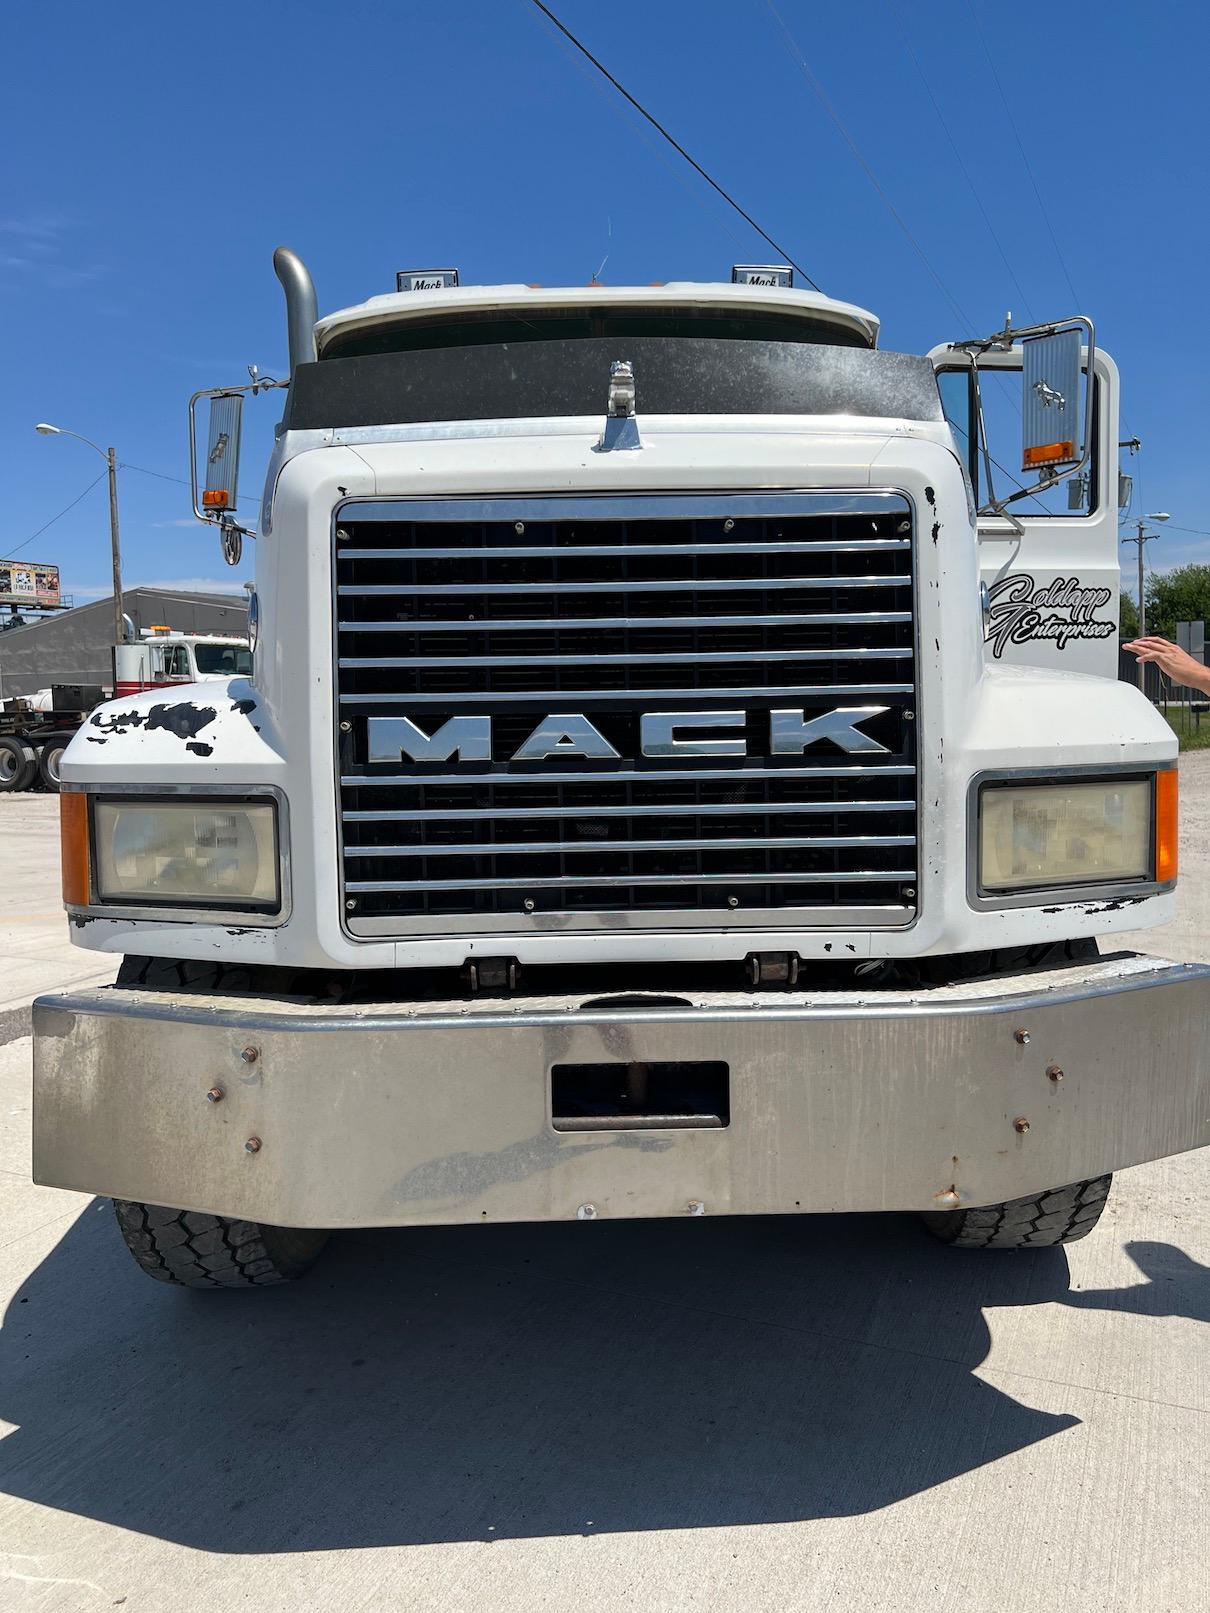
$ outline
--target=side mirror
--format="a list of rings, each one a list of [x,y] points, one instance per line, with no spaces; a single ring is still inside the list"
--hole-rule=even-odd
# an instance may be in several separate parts
[[[1085,456],[1080,408],[1082,333],[1079,327],[1021,341],[1023,365],[1022,428],[1022,471],[1037,471],[1043,478],[1066,466],[1079,464]]]
[[[220,392],[209,396],[209,417],[207,437],[205,480],[200,502],[202,517],[233,511],[237,504],[243,393]]]

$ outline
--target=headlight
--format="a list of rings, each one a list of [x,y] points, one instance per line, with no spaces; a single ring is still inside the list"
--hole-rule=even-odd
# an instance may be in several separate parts
[[[982,787],[979,799],[979,889],[985,893],[1007,893],[1070,886],[1098,886],[1167,881],[1175,877],[1175,788],[1157,791],[1156,775],[1146,777],[1031,783],[989,782]],[[1172,806],[1162,812],[1165,843],[1171,842],[1173,861],[1169,872],[1159,855],[1155,808],[1157,793]],[[1159,774],[1159,780],[1175,785],[1175,770]]]
[[[95,881],[98,904],[151,903],[168,907],[206,907],[267,912],[279,910],[281,900],[276,812],[274,803],[160,802],[97,800],[94,806]]]

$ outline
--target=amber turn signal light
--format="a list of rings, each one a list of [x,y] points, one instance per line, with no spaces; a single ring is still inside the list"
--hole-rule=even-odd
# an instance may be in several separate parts
[[[1155,876],[1157,883],[1165,884],[1176,880],[1178,872],[1178,836],[1179,820],[1178,799],[1179,793],[1178,770],[1174,767],[1156,773],[1156,799]]]
[[[229,490],[221,488],[204,490],[202,496],[202,507],[206,508],[226,510],[231,506],[231,500]]]
[[[1026,447],[1023,452],[1023,470],[1051,464],[1065,463],[1076,459],[1074,441],[1066,440],[1038,446]]]
[[[62,893],[64,905],[68,907],[83,907],[89,905],[90,893],[88,799],[83,792],[63,790],[60,795]]]

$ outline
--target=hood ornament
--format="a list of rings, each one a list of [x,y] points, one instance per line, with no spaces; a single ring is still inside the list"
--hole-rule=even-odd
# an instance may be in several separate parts
[[[616,360],[611,362],[605,426],[595,451],[602,452],[636,450],[642,447],[635,415],[636,399],[636,384],[631,361]]]

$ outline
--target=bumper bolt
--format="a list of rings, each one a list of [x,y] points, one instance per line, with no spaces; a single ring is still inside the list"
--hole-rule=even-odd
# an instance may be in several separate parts
[[[1024,1029],[1019,1029],[1014,1032],[1014,1039],[1020,1045],[1029,1045],[1031,1038],[1029,1031]]]
[[[252,1064],[256,1062],[259,1056],[259,1050],[253,1046],[246,1046],[242,1051],[240,1055],[242,1061],[246,1064]]]
[[[1061,1082],[1064,1078],[1064,1072],[1061,1067],[1055,1064],[1049,1064],[1046,1070],[1047,1075],[1050,1080],[1055,1083]]]
[[[259,1137],[254,1136],[247,1139],[244,1145],[245,1152],[249,1154],[257,1154],[263,1145]]]
[[[576,1212],[577,1219],[582,1220],[595,1220],[597,1217],[597,1210],[594,1204],[590,1203],[580,1204]]]
[[[208,1102],[214,1104],[222,1101],[225,1095],[224,1089],[220,1086],[216,1085],[207,1091],[206,1096]]]
[[[1030,1123],[1027,1117],[1019,1116],[1014,1119],[1013,1125],[1018,1134],[1026,1134],[1030,1129]]]
[[[688,1201],[687,1208],[687,1213],[691,1216],[704,1216],[706,1212],[706,1207],[704,1201]]]

